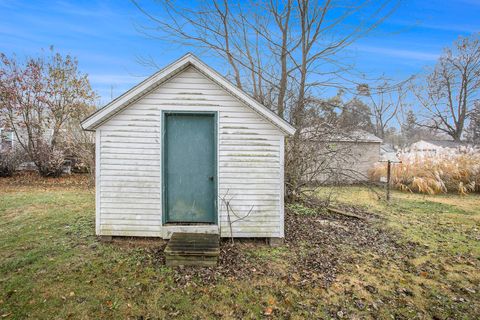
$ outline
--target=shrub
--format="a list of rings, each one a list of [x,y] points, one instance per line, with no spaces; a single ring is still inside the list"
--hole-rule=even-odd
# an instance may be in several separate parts
[[[62,174],[65,161],[64,152],[54,147],[52,147],[46,144],[41,144],[43,145],[37,147],[37,152],[35,156],[35,164],[37,167],[40,174],[45,177],[58,177]]]
[[[454,155],[450,154],[427,158],[417,157],[409,157],[405,156],[401,157],[402,163],[392,165],[391,178],[391,185],[395,188],[400,190],[420,193],[431,194],[454,192],[461,194],[466,194],[472,192],[480,192],[480,154],[469,153],[469,154]],[[370,173],[371,179],[377,181],[386,176],[386,166],[384,162],[376,166]]]
[[[0,151],[0,177],[7,177],[12,176],[19,165],[24,161],[25,157],[24,153],[20,149],[14,148]]]

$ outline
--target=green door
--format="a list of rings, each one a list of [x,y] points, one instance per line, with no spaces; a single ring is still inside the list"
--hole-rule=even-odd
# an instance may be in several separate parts
[[[165,223],[216,223],[216,135],[214,114],[177,113],[165,113],[164,118],[164,195]]]

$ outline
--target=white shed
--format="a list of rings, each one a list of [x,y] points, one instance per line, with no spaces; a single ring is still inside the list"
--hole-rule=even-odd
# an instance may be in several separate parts
[[[416,156],[425,157],[433,157],[441,155],[455,154],[466,153],[469,148],[467,144],[462,142],[458,142],[451,140],[420,140],[408,146],[407,151]]]
[[[133,236],[170,238],[173,232],[206,233],[215,233],[229,238],[231,229],[234,237],[284,238],[284,138],[296,132],[292,126],[231,83],[192,54],[187,54],[131,89],[90,116],[81,123],[84,130],[96,131],[96,234],[103,236]],[[225,200],[230,201],[230,210],[226,209]],[[245,218],[230,224],[237,216]]]

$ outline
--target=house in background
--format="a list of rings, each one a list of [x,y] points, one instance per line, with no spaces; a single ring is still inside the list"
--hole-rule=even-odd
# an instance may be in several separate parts
[[[14,141],[14,132],[8,129],[4,128],[0,128],[0,151],[11,150],[14,146],[15,142]]]
[[[396,163],[400,162],[400,159],[398,155],[398,151],[392,145],[383,143],[380,146],[380,162],[386,162],[390,161],[394,163]]]
[[[342,162],[338,164],[339,169],[344,171],[345,175],[340,175],[338,180],[349,183],[364,182],[369,180],[369,170],[373,168],[375,164],[380,161],[380,151],[383,140],[373,134],[363,130],[355,130],[335,139],[328,140],[332,143],[336,144],[338,147],[347,151],[343,157]]]
[[[13,130],[4,128],[0,128],[0,152],[8,150],[13,150],[13,148],[17,148],[19,150],[24,150],[21,147],[21,142],[24,142],[26,145],[26,133],[24,130],[19,132],[19,140]],[[30,161],[25,153],[23,155],[25,158],[23,162],[15,169],[18,171],[37,171],[37,168],[34,162]],[[72,162],[75,163],[76,158],[68,156],[64,164],[63,171],[64,174],[72,174]],[[53,129],[46,129],[44,135],[44,139],[50,142],[52,138],[53,134]]]
[[[318,163],[327,163],[321,170],[315,169],[309,170],[305,175],[305,179],[314,183],[327,184],[345,183],[348,184],[369,181],[369,170],[373,168],[380,160],[381,155],[380,148],[383,140],[372,134],[363,130],[356,130],[339,134],[323,135],[318,133],[315,127],[304,128],[302,132],[303,138],[319,146],[315,149],[317,161],[312,161],[311,166],[317,168]],[[321,171],[316,175],[315,170]]]
[[[447,154],[454,154],[467,153],[470,148],[466,143],[453,141],[454,140],[419,140],[406,148],[405,152],[415,156],[424,157],[429,157]]]
[[[170,238],[173,233],[209,233],[218,234],[222,237],[258,237],[274,239],[284,238],[284,138],[296,131],[291,125],[239,89],[193,55],[187,54],[125,93],[83,121],[82,128],[96,132],[96,234],[103,236],[133,236]],[[237,220],[232,211],[243,219],[234,223],[228,221]]]

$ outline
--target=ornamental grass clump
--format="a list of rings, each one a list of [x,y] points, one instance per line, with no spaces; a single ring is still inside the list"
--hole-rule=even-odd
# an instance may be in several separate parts
[[[466,154],[446,154],[438,156],[424,157],[414,156],[406,154],[400,156],[402,162],[397,164],[392,164],[391,177],[391,185],[395,188],[404,191],[427,194],[452,193],[467,194],[473,192],[480,192],[480,154],[476,153],[468,153]],[[386,167],[385,163],[379,163],[370,171],[370,176],[373,181],[380,181],[382,177],[386,177]]]

